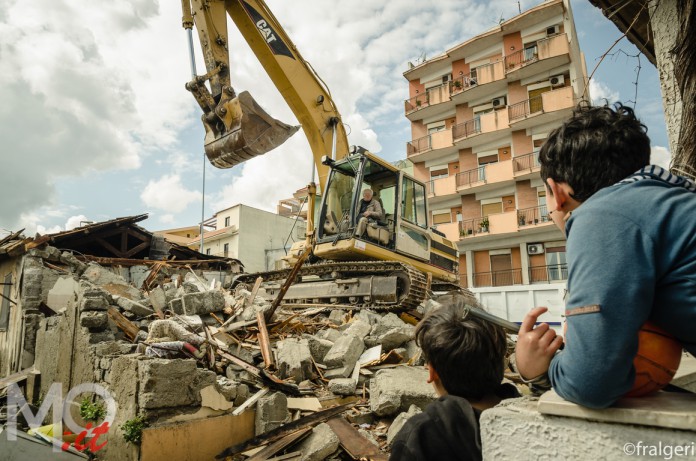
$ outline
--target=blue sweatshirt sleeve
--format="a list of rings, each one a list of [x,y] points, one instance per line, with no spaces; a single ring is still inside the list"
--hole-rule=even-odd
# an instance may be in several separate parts
[[[603,408],[609,406],[631,389],[635,378],[633,363],[638,347],[638,331],[648,318],[652,308],[655,286],[654,242],[629,217],[621,215],[619,210],[605,211],[578,209],[568,222],[567,256],[569,269],[566,315],[567,328],[564,350],[555,356],[549,368],[549,377],[556,392],[565,399],[592,408]]]

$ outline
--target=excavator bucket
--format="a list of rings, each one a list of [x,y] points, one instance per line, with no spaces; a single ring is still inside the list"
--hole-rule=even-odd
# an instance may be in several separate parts
[[[230,168],[252,158],[262,155],[274,149],[282,144],[299,129],[299,126],[292,126],[284,123],[272,117],[261,108],[247,91],[243,91],[236,97],[228,101],[224,105],[225,110],[224,117],[225,125],[229,126],[225,133],[205,143],[205,152],[210,162],[217,168]],[[213,132],[206,127],[207,131],[206,142]]]

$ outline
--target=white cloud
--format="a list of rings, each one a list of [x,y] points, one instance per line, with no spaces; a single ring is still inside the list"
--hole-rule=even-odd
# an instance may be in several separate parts
[[[182,185],[180,175],[167,175],[157,180],[151,180],[145,187],[140,197],[144,204],[170,213],[177,213],[183,211],[192,202],[200,199],[200,192],[188,190]]]
[[[620,95],[618,91],[613,90],[607,85],[593,78],[590,82],[590,94],[594,105],[603,105],[606,103],[612,104],[620,99]]]
[[[668,170],[670,165],[671,159],[671,155],[668,148],[660,146],[653,146],[651,149],[651,163],[662,167]]]
[[[65,230],[71,230],[91,222],[85,215],[79,215],[75,216],[71,216],[67,221],[65,226]]]
[[[173,223],[175,218],[173,214],[163,214],[158,217],[159,222],[163,224],[169,224]]]

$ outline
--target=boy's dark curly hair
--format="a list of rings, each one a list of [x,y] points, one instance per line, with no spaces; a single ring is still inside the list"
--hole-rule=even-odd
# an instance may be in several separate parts
[[[427,314],[416,327],[415,334],[417,344],[421,347],[426,361],[435,369],[446,391],[450,394],[478,401],[487,394],[495,393],[500,386],[503,378],[507,340],[503,328],[468,314],[463,297],[449,296],[445,299],[437,299],[443,306]]]
[[[632,109],[617,102],[613,107],[607,105],[594,107],[582,102],[575,109],[572,117],[561,126],[553,130],[540,150],[539,159],[541,167],[541,177],[545,182],[549,177],[558,182],[565,182],[573,188],[573,199],[583,202],[600,189],[614,184],[649,164],[651,148],[646,126],[637,119]]]

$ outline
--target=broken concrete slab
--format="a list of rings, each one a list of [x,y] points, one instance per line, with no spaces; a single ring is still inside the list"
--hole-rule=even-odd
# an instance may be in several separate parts
[[[337,436],[325,422],[315,427],[310,435],[298,445],[297,449],[301,451],[302,455],[302,461],[321,461],[326,459],[338,449],[339,445],[339,440]]]
[[[182,307],[183,314],[190,315],[200,315],[222,311],[225,305],[224,296],[221,291],[206,291],[208,292],[188,293],[181,297]]]
[[[331,310],[329,314],[328,320],[335,325],[340,325],[344,323],[345,323],[346,315],[345,311],[338,309]]]
[[[382,316],[368,309],[361,309],[354,317],[355,320],[359,320],[369,324],[371,326],[379,323],[382,318]]]
[[[342,336],[341,332],[331,328],[327,328],[318,332],[315,336],[319,338],[330,341],[334,343]]]
[[[148,294],[151,303],[155,311],[163,312],[167,306],[167,301],[165,292],[160,285],[151,290]]]
[[[402,412],[394,419],[387,432],[387,444],[390,446],[394,438],[403,427],[409,419],[417,414],[422,413],[422,409],[415,405],[411,405],[407,412]]]
[[[298,383],[312,376],[312,357],[307,339],[290,338],[276,343],[276,351],[279,376],[283,379],[288,378],[292,378]]]
[[[141,408],[146,409],[155,409],[190,406],[200,403],[200,390],[205,387],[216,384],[216,373],[207,370],[197,369],[195,361],[182,359],[153,359],[139,360],[138,377],[140,383],[138,401]]]
[[[225,395],[224,395],[217,390],[216,386],[212,385],[200,390],[201,402],[201,406],[216,410],[225,411],[233,409],[233,404],[229,402]]]
[[[319,363],[323,363],[324,358],[333,345],[334,343],[328,340],[322,339],[316,336],[306,334],[302,337],[307,340],[311,355],[314,360]]]
[[[349,378],[336,378],[330,380],[328,384],[328,389],[333,393],[339,395],[354,395],[356,390],[357,383],[355,379]]]
[[[72,277],[59,277],[56,281],[52,289],[48,291],[46,305],[54,311],[58,312],[62,309],[75,305],[77,301],[79,288],[79,283]]]
[[[438,397],[431,385],[427,383],[428,373],[424,368],[420,368],[404,366],[398,366],[392,369],[379,370],[370,382],[370,389],[371,393],[370,404],[371,410],[380,416],[390,416],[402,411],[407,411],[411,405],[416,405],[422,409]]]
[[[349,324],[349,327],[342,333],[345,335],[351,335],[356,337],[362,340],[370,333],[371,329],[370,324],[365,322],[361,320],[355,320]]]
[[[140,299],[140,291],[136,288],[130,285],[124,278],[108,269],[103,267],[96,263],[90,263],[82,275],[89,282],[102,288],[113,295],[123,296],[132,299]]]
[[[124,310],[130,312],[139,317],[145,317],[155,314],[154,310],[151,309],[138,302],[132,300],[125,297],[113,296],[118,306]]]
[[[344,335],[336,341],[324,358],[324,364],[328,367],[334,368],[341,367],[347,367],[352,369],[365,348],[363,341],[358,337],[350,335]]]
[[[108,326],[108,316],[105,312],[91,311],[87,311],[80,314],[80,325],[87,328],[91,331],[100,331],[104,329]]]
[[[284,423],[290,420],[290,414],[288,411],[287,396],[281,392],[277,392],[261,397],[258,401],[256,405],[255,434],[259,435],[281,426]]]
[[[80,276],[81,276],[86,269],[87,268],[87,264],[77,259],[72,253],[66,251],[61,253],[60,258],[60,262],[69,266],[73,272]]]
[[[326,370],[323,374],[324,378],[330,380],[340,378],[346,378],[351,376],[355,367],[356,366],[342,366],[344,367],[339,367]]]

